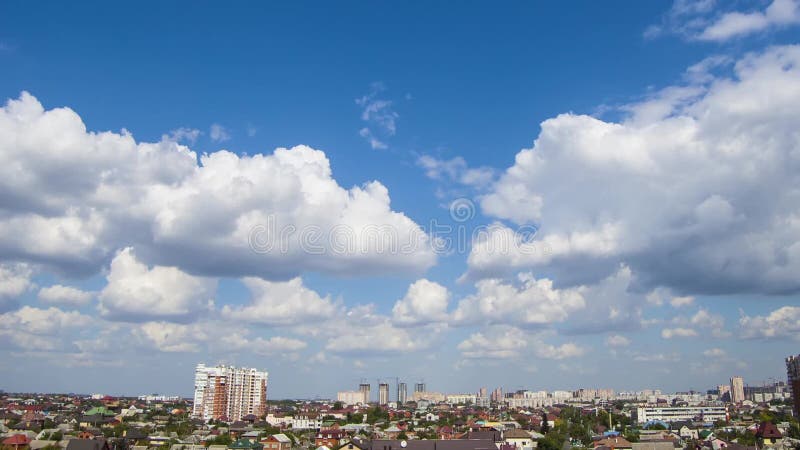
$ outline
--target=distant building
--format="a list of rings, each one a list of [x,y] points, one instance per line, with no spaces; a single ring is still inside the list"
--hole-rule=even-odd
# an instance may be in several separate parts
[[[426,384],[423,382],[419,383],[416,383],[414,387],[414,391],[415,393],[420,392],[426,392]]]
[[[499,387],[492,391],[490,399],[491,401],[496,403],[498,402],[502,402],[504,397],[503,394],[503,389]]]
[[[706,422],[714,422],[720,420],[728,421],[728,414],[726,406],[697,406],[675,407],[666,407],[654,406],[652,407],[639,407],[634,410],[634,420],[641,424],[654,420],[656,421],[673,422],[691,421],[700,420]]]
[[[365,404],[368,404],[371,399],[370,394],[371,388],[369,383],[362,383],[359,385],[359,389],[363,394],[364,392]]]
[[[743,378],[739,376],[735,376],[730,379],[730,383],[731,391],[730,389],[731,402],[735,404],[739,404],[745,400],[744,391],[744,385]]]
[[[384,405],[388,404],[389,400],[389,384],[387,383],[380,383],[379,386],[379,403],[380,405]]]
[[[291,450],[292,442],[290,438],[283,433],[271,435],[266,437],[260,441],[264,446],[264,450]]]
[[[225,418],[231,421],[239,420],[243,417],[250,414],[261,416],[265,413],[267,394],[267,387],[268,373],[254,368],[239,368],[222,365],[208,367],[204,364],[198,364],[195,373],[195,389],[193,409],[193,417],[205,420]]]
[[[413,393],[412,400],[418,402],[423,400],[427,401],[431,403],[437,403],[445,401],[445,395],[441,393],[437,392],[418,391]]]
[[[795,416],[800,415],[800,355],[795,356],[790,356],[786,358],[787,376],[787,382],[789,390],[793,400],[793,407]]]
[[[401,405],[407,402],[407,386],[405,382],[399,382],[397,386],[397,400],[399,405]]]
[[[367,392],[362,391],[342,391],[337,393],[337,401],[341,402],[346,405],[356,405],[360,404],[364,405],[368,404]]]

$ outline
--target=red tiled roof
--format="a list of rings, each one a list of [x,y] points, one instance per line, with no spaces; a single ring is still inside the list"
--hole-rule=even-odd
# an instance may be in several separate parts
[[[17,434],[2,441],[2,445],[27,445],[30,441],[26,435],[21,434]]]

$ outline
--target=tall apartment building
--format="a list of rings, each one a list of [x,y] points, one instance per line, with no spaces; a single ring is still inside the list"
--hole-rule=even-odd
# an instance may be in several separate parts
[[[368,383],[361,383],[359,386],[359,391],[363,393],[365,401],[364,404],[368,404],[370,402],[371,398],[370,394],[371,388],[370,384]]]
[[[493,402],[498,403],[504,401],[503,390],[500,386],[492,391],[490,398],[491,402]]]
[[[380,383],[379,386],[379,403],[380,405],[384,405],[388,404],[389,400],[389,384],[387,383]]]
[[[397,398],[398,404],[402,405],[403,404],[407,402],[407,386],[405,382],[399,382],[397,386]]]
[[[414,391],[415,393],[420,392],[427,392],[426,388],[426,384],[423,382],[419,383],[416,383],[414,387]]]
[[[790,356],[786,358],[787,380],[788,388],[793,400],[793,408],[795,416],[800,415],[800,355],[795,356]]]
[[[254,368],[238,368],[230,366],[220,365],[211,367],[204,364],[198,364],[195,373],[195,387],[193,413],[193,417],[207,420],[225,417],[231,420],[239,420],[250,413],[259,416],[264,415],[266,407],[268,372],[258,370]]]
[[[341,402],[345,405],[359,405],[357,404],[368,405],[368,398],[366,398],[367,393],[363,391],[341,391],[337,393],[337,401]]]
[[[730,392],[731,402],[737,404],[742,402],[745,400],[744,391],[744,385],[743,378],[739,376],[735,376],[730,379],[731,392]]]

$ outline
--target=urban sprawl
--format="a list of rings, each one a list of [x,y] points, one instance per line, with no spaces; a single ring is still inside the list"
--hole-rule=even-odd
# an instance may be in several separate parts
[[[656,389],[621,393],[610,389],[587,389],[547,391],[518,390],[511,392],[483,387],[472,393],[444,393],[430,390],[422,380],[410,385],[400,379],[380,380],[374,385],[363,380],[357,389],[338,392],[334,400],[268,400],[268,372],[259,369],[199,364],[195,370],[193,398],[149,394],[137,397],[116,397],[101,395],[0,393],[0,432],[3,450],[260,450],[568,450],[579,449],[610,450],[751,450],[769,448],[779,450],[800,449],[800,396],[791,395],[800,391],[800,355],[786,358],[787,380],[756,386],[747,385],[741,376],[732,376],[728,382],[703,392],[664,393]]]

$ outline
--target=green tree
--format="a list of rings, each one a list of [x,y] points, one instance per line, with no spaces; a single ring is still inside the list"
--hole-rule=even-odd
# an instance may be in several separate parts
[[[546,412],[542,412],[541,417],[541,423],[540,432],[543,434],[547,434],[550,430],[550,428]]]

